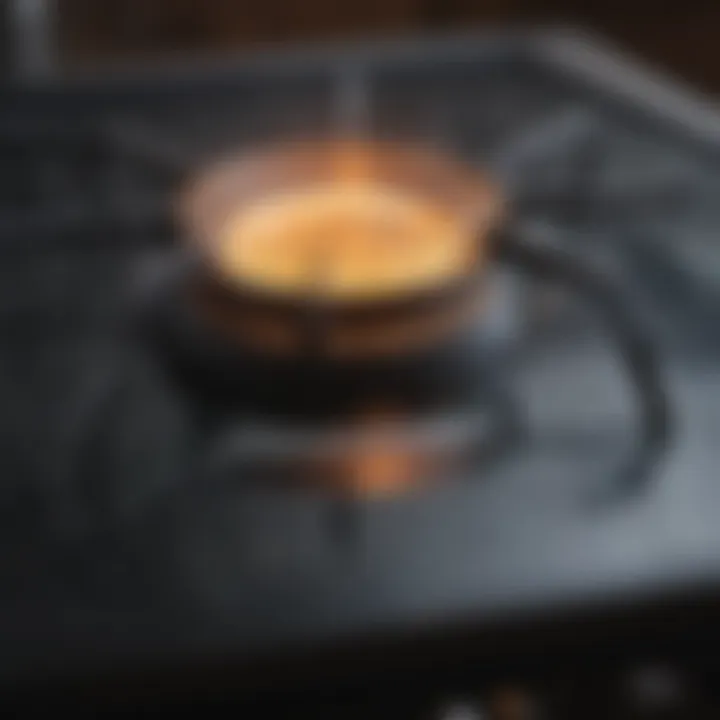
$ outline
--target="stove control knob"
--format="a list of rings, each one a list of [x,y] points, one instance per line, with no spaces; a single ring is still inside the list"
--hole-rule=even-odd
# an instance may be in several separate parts
[[[441,708],[437,716],[438,720],[490,720],[490,716],[483,711],[477,703],[464,700],[459,700],[450,702]]]
[[[489,717],[493,720],[540,720],[541,717],[536,700],[525,689],[514,686],[502,686],[491,693],[488,705]]]
[[[643,716],[650,717],[681,710],[687,695],[682,678],[674,669],[663,665],[645,665],[633,669],[626,678],[626,691],[629,702],[635,712]]]

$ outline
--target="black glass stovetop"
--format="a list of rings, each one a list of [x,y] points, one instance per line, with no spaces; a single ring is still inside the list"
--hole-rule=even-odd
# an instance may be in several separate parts
[[[191,69],[68,79],[2,89],[0,193],[0,424],[0,544],[0,670],[7,681],[37,673],[53,675],[227,653],[240,658],[385,634],[422,633],[455,622],[482,629],[506,618],[554,617],[571,608],[625,606],[668,594],[715,589],[720,579],[720,489],[717,485],[720,430],[720,122],[680,92],[652,83],[584,40],[553,33],[305,52]],[[654,335],[673,412],[673,432],[661,457],[644,466],[632,394],[605,333],[590,309],[562,292],[497,269],[491,278],[490,306],[477,327],[486,383],[506,393],[522,431],[493,461],[436,469],[440,479],[390,498],[338,498],[325,488],[264,482],[249,454],[270,437],[270,455],[290,447],[277,427],[265,428],[233,403],[202,404],[176,379],[135,324],[175,255],[168,203],[182,174],[214,152],[261,140],[329,131],[359,96],[378,135],[424,137],[495,173],[515,200],[516,214],[536,242],[565,246],[617,279]],[[464,416],[446,410],[431,422],[475,433],[494,413],[483,393],[467,399]]]

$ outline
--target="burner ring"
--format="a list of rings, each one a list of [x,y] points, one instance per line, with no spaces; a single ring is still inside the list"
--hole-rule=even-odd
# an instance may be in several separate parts
[[[448,471],[469,463],[486,465],[500,458],[519,436],[517,414],[509,398],[496,392],[496,398],[487,398],[474,409],[389,422],[381,420],[362,424],[349,423],[344,427],[295,427],[286,424],[242,425],[225,433],[211,449],[209,475],[213,477],[232,475],[241,469],[262,484],[275,484],[285,487],[317,487],[350,497],[384,497],[433,483]]]

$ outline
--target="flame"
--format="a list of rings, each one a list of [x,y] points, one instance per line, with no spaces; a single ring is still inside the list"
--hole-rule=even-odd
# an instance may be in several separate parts
[[[348,457],[347,466],[349,482],[354,492],[364,496],[387,496],[401,493],[415,484],[425,468],[422,454],[415,449],[390,440],[392,424],[402,420],[405,414],[402,409],[387,403],[376,403],[363,408],[358,415],[358,424],[365,432],[370,431],[377,440],[362,447]]]
[[[352,487],[359,495],[380,496],[387,496],[400,493],[409,487],[415,484],[420,467],[419,458],[413,453],[399,449],[376,450],[361,453],[352,458]]]

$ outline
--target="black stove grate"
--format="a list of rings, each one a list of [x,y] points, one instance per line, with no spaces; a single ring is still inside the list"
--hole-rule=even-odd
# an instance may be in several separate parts
[[[508,608],[537,613],[566,602],[649,593],[656,587],[717,578],[716,449],[720,305],[718,288],[720,208],[717,144],[639,88],[631,100],[614,86],[617,75],[603,81],[548,47],[573,47],[561,38],[531,44],[524,39],[499,43],[465,42],[263,62],[235,69],[69,82],[45,87],[4,89],[0,137],[0,386],[0,448],[2,541],[7,551],[0,562],[0,628],[8,631],[2,654],[10,676],[59,659],[70,641],[83,658],[232,644],[246,650],[306,638],[313,642],[467,612],[483,617]],[[633,442],[624,389],[590,313],[554,290],[498,274],[498,308],[490,316],[500,364],[507,370],[532,435],[523,450],[486,482],[444,484],[393,503],[362,506],[363,535],[355,562],[344,563],[318,524],[323,498],[244,493],[233,466],[218,482],[203,483],[208,467],[207,429],[133,334],[133,310],[172,249],[173,231],[168,201],[186,173],[221,149],[288,135],[318,135],[337,127],[344,82],[370,97],[368,126],[380,136],[418,137],[451,148],[499,176],[517,202],[518,218],[540,241],[570,249],[619,279],[655,333],[681,423],[676,444],[646,492],[592,522],[583,499],[609,475]],[[278,616],[290,592],[303,612]]]

